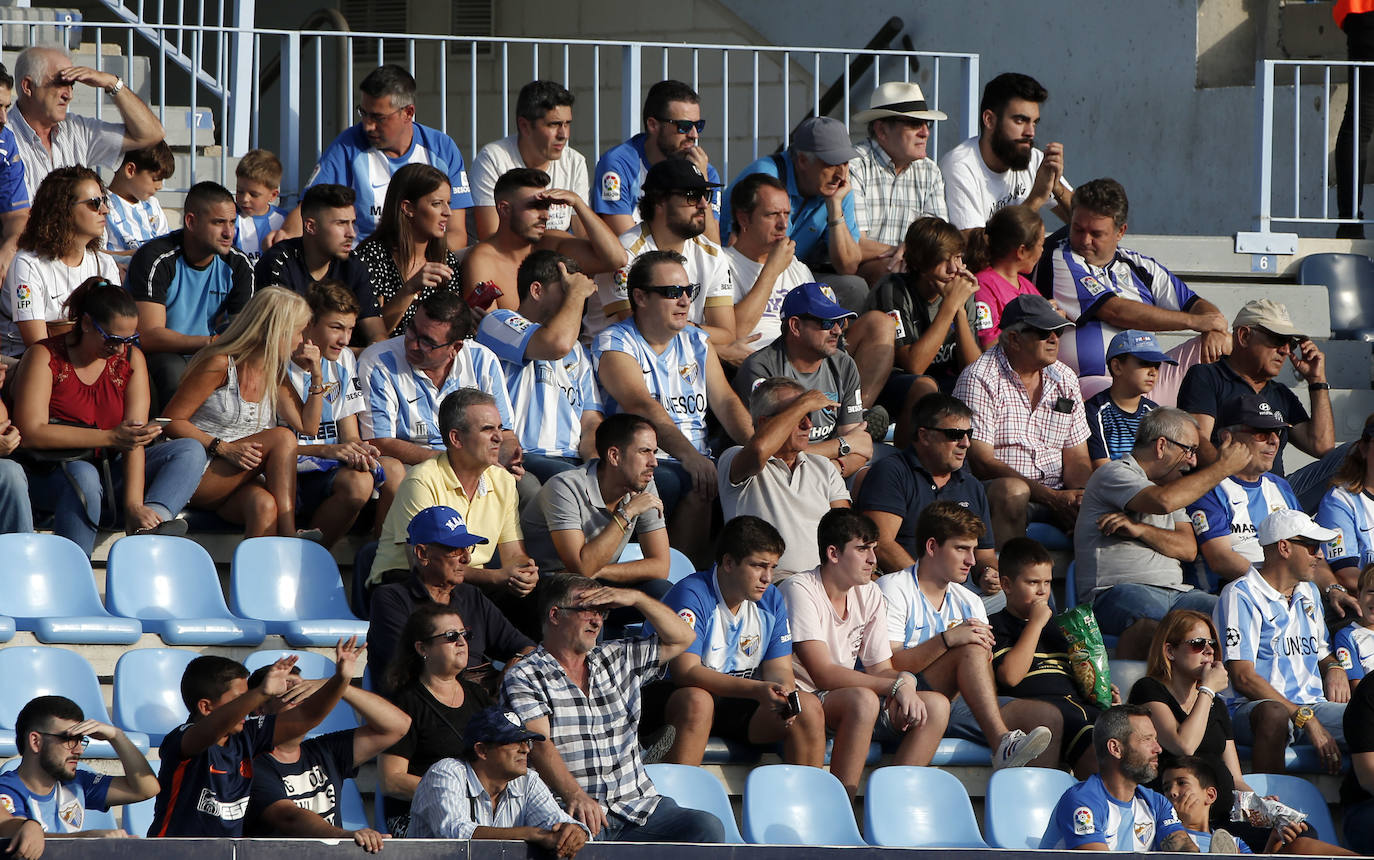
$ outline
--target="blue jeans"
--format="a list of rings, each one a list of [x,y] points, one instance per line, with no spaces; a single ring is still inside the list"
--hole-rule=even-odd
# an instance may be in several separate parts
[[[64,464],[32,479],[31,494],[36,509],[54,513],[54,532],[77,543],[89,557],[93,551],[103,505],[103,490],[98,466],[86,461],[76,461]],[[206,457],[204,448],[195,439],[183,438],[151,445],[145,449],[145,481],[144,504],[154,509],[164,520],[173,518],[185,507],[198,485],[205,469]],[[123,457],[113,463],[113,476],[118,503],[124,482]],[[73,485],[73,479],[85,497],[84,507]]]
[[[1147,618],[1158,621],[1172,609],[1194,609],[1210,616],[1217,601],[1217,596],[1201,590],[1179,591],[1163,587],[1133,583],[1122,583],[1111,587],[1097,595],[1093,602],[1093,610],[1103,634],[1119,635],[1140,619]]]
[[[664,518],[669,518],[682,498],[693,489],[692,477],[679,461],[659,461],[654,471],[654,484],[664,505]]]
[[[697,844],[704,843],[722,843],[724,839],[723,825],[712,813],[681,807],[670,797],[662,796],[655,810],[642,825],[635,825],[613,813],[607,813],[607,825],[596,838],[601,841],[666,842]]]
[[[1338,469],[1355,443],[1348,442],[1338,446],[1319,459],[1286,476],[1288,481],[1304,510],[1316,510],[1321,499],[1330,486],[1330,480]]]
[[[526,452],[523,457],[523,461],[526,471],[534,475],[542,485],[547,483],[550,478],[559,473],[579,468],[586,465],[573,458],[548,456]]]
[[[0,460],[0,533],[30,533],[34,531],[32,509],[29,498],[29,482],[23,467],[15,460],[4,458]]]
[[[1335,703],[1324,701],[1311,704],[1315,717],[1344,751],[1348,749],[1344,731],[1344,723],[1345,703]],[[1254,735],[1249,714],[1262,702],[1258,701],[1245,701],[1236,706],[1231,715],[1235,741],[1243,745],[1253,745]],[[1306,732],[1297,730],[1290,722],[1288,726],[1290,745],[1311,745],[1311,741]]]

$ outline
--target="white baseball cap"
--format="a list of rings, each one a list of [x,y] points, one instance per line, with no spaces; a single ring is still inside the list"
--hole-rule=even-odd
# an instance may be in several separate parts
[[[1302,511],[1290,509],[1281,509],[1270,514],[1258,525],[1257,538],[1260,546],[1269,546],[1281,540],[1287,540],[1300,537],[1324,543],[1333,540],[1340,534],[1339,530],[1323,528]]]

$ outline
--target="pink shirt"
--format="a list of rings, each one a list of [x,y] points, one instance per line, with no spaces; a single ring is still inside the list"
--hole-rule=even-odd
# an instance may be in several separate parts
[[[974,332],[981,347],[986,349],[996,342],[1000,333],[1000,320],[1004,307],[1017,296],[1023,294],[1039,294],[1032,282],[1018,273],[1018,283],[1014,286],[992,268],[987,268],[977,273],[975,277],[980,287],[975,297],[976,317],[973,323]]]
[[[876,583],[870,582],[853,588],[846,593],[845,617],[841,618],[836,612],[824,590],[818,568],[794,575],[779,586],[786,603],[793,642],[824,641],[833,662],[849,669],[855,665],[856,658],[866,667],[891,659],[892,652],[887,629],[887,614],[885,600]],[[815,693],[818,688],[794,653],[794,672],[798,688]]]

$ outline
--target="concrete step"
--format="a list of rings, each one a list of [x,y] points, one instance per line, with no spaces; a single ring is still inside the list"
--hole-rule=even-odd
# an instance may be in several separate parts
[[[1235,253],[1235,236],[1183,236],[1128,233],[1122,244],[1153,257],[1181,277],[1222,278],[1262,281],[1278,278],[1296,280],[1302,257],[1317,253],[1357,253],[1374,257],[1374,239],[1348,240],[1330,238],[1298,237],[1295,255],[1276,255],[1263,263],[1253,255]]]
[[[32,22],[0,25],[0,46],[17,51],[34,44],[62,44],[74,50],[81,43],[81,27],[72,25],[81,23],[82,15],[78,9],[48,7],[32,8],[13,5],[13,0],[0,4],[0,20]]]

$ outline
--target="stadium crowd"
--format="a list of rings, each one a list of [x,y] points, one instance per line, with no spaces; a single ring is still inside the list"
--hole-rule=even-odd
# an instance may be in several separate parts
[[[1158,262],[1126,247],[1127,191],[1109,177],[1070,186],[1061,144],[1035,145],[1044,86],[1020,73],[997,75],[982,92],[980,134],[931,159],[931,124],[945,120],[914,83],[884,83],[852,118],[865,137],[855,146],[843,121],[811,117],[793,131],[787,149],[722,178],[703,145],[699,94],[671,79],[648,90],[641,132],[589,162],[569,145],[575,98],[553,81],[528,82],[515,101],[516,133],[466,159],[449,136],[418,121],[413,77],[387,64],[361,81],[357,122],[326,148],[294,210],[279,209],[281,161],[257,149],[238,162],[235,191],[204,181],[185,194],[181,229],[171,230],[155,195],[174,167],[157,118],[115,75],[75,66],[59,48],[29,47],[0,79],[0,100],[14,99],[0,135],[0,368],[0,531],[52,530],[92,553],[99,530],[183,536],[188,508],[210,513],[252,535],[292,536],[330,546],[357,530],[378,541],[355,611],[368,619],[375,695],[351,684],[364,646],[340,641],[332,676],[303,679],[289,657],[253,673],[225,657],[197,657],[180,682],[189,718],[161,743],[158,774],[118,728],[88,719],[71,700],[40,695],[18,714],[19,767],[0,777],[0,832],[27,859],[49,838],[116,834],[83,829],[84,813],[157,796],[151,836],[334,836],[380,851],[379,831],[341,829],[338,785],[375,757],[391,836],[523,839],[570,858],[589,840],[719,842],[720,822],[656,792],[645,761],[700,764],[710,736],[779,747],[790,764],[829,768],[852,796],[874,739],[901,764],[929,765],[942,737],[985,743],[993,767],[1060,766],[1083,781],[1058,805],[1045,846],[1184,851],[1248,842],[1258,851],[1339,853],[1297,825],[1268,832],[1228,822],[1229,792],[1246,788],[1236,744],[1253,747],[1253,772],[1282,772],[1287,745],[1311,745],[1330,774],[1343,771],[1347,844],[1374,853],[1374,657],[1374,416],[1359,441],[1337,447],[1324,355],[1279,302],[1252,300],[1231,320]],[[1147,660],[1148,676],[1104,703],[1078,687],[1054,613],[1052,556],[1025,533],[1032,522],[1072,534],[1077,604],[1089,604],[1120,658]],[[110,742],[124,767],[118,778],[76,769],[90,738]],[[103,88],[119,122],[68,113],[73,87]],[[359,729],[306,738],[340,700],[356,710]],[[1306,382],[1307,403],[1276,378],[1287,364]],[[1282,454],[1290,443],[1316,462],[1286,474]],[[699,571],[669,584],[674,550]],[[1166,353],[1155,332],[1196,334]],[[1067,226],[1047,236],[1046,208]]]

